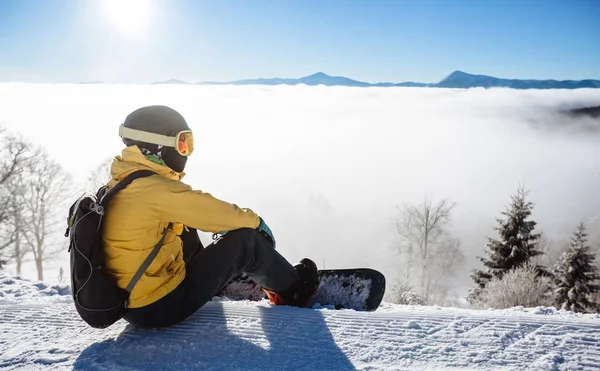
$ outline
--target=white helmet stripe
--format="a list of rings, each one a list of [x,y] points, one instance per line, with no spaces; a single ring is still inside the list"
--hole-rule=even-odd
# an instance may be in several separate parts
[[[177,138],[138,130],[133,129],[125,127],[124,125],[120,125],[119,129],[119,133],[120,137],[143,142],[171,147],[177,147]]]

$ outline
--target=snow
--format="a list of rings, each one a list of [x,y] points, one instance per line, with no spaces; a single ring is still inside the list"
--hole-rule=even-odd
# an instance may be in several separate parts
[[[183,323],[165,329],[139,329],[120,321],[106,330],[92,329],[79,319],[72,304],[68,286],[53,286],[16,277],[0,276],[0,369],[5,370],[221,370],[225,369],[262,370],[514,370],[600,370],[600,316],[568,312],[545,307],[533,308],[519,307],[501,310],[473,310],[424,306],[403,306],[384,302],[376,312],[359,312],[351,310],[309,309],[272,306],[265,300],[259,302],[237,301],[216,298]]]
[[[70,300],[70,297],[64,298],[71,294],[70,286],[66,285],[50,285],[44,282],[27,280],[19,277],[13,277],[0,274],[0,305],[5,303],[26,302],[34,298],[37,302],[60,301],[64,302]]]

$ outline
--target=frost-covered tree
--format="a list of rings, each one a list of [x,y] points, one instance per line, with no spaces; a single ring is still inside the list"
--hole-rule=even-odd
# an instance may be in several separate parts
[[[21,174],[28,159],[28,145],[0,125],[0,269],[12,257],[12,253],[8,249],[14,242],[17,235],[15,224],[12,219],[14,212],[13,196],[14,192],[15,179]]]
[[[68,204],[71,186],[70,176],[41,148],[36,151],[34,160],[27,166],[27,170],[24,176],[25,194],[23,200],[22,211],[23,235],[34,258],[38,275],[38,280],[43,280],[43,263],[59,252],[59,248],[53,238],[59,236],[58,232],[63,228],[65,210],[68,210]]]
[[[595,265],[599,273],[600,271],[600,242],[595,245],[597,246],[595,256]],[[600,313],[600,291],[597,291],[597,292],[591,295],[592,299],[593,302],[597,304],[597,313]]]
[[[23,207],[28,193],[23,182],[24,174],[20,173],[11,180],[10,187],[12,194],[9,206],[10,208],[9,218],[7,223],[14,232],[12,243],[13,248],[10,257],[16,263],[16,274],[21,276],[23,264],[26,256],[30,251],[30,250],[24,235],[24,231],[27,226],[25,225],[23,216],[24,214]]]
[[[584,224],[580,222],[571,240],[570,249],[564,253],[555,268],[556,296],[556,304],[559,308],[577,312],[596,311],[598,307],[598,303],[594,303],[591,299],[593,294],[600,292],[600,276],[595,265],[595,257],[588,243],[588,235]]]
[[[397,284],[393,285],[389,291],[386,295],[387,296],[386,300],[390,302],[395,304],[408,305],[427,305],[424,299],[420,297],[417,293],[413,291],[412,287],[403,282],[402,278]]]
[[[537,269],[533,264],[527,263],[510,270],[500,277],[493,277],[480,292],[476,306],[482,308],[488,308],[503,309],[518,306],[528,307],[547,306],[552,306],[551,279],[547,277],[538,275]]]
[[[448,199],[442,199],[435,203],[430,198],[426,198],[422,203],[415,205],[404,205],[400,210],[400,215],[397,224],[397,231],[400,237],[397,249],[402,261],[399,271],[404,285],[417,286],[416,292],[427,302],[434,302],[448,291],[447,280],[454,275],[464,261],[464,256],[458,239],[451,236],[447,229],[452,211],[456,204]]]
[[[87,180],[85,185],[86,191],[95,194],[99,188],[105,185],[110,181],[111,177],[110,170],[113,158],[109,157],[110,158],[105,158],[102,162],[98,164],[96,168],[91,171],[88,175]]]
[[[508,208],[502,212],[503,218],[497,218],[498,227],[493,228],[498,232],[499,238],[489,238],[486,247],[486,257],[478,257],[485,267],[485,270],[475,270],[471,276],[477,286],[470,294],[469,299],[471,303],[476,301],[482,289],[494,278],[500,278],[509,271],[530,262],[533,257],[543,254],[538,248],[540,233],[534,233],[537,222],[529,219],[532,213],[533,204],[526,200],[527,192],[521,186],[515,195],[511,195],[511,202]],[[548,274],[542,267],[537,266],[538,274]]]

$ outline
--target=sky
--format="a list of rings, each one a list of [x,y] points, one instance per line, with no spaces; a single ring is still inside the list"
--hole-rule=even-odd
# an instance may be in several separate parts
[[[600,89],[553,90],[384,88],[315,87],[301,86],[89,85],[0,83],[0,123],[35,144],[40,145],[73,177],[72,199],[65,200],[65,206],[57,210],[62,221],[71,203],[82,194],[87,176],[104,161],[120,154],[124,146],[118,135],[118,127],[127,114],[140,107],[153,104],[165,104],[180,112],[194,131],[196,149],[186,165],[184,182],[215,197],[249,208],[261,215],[274,232],[278,250],[292,263],[308,256],[325,269],[364,266],[381,270],[393,286],[403,261],[396,254],[398,206],[420,203],[425,197],[449,198],[457,203],[447,230],[461,241],[466,263],[450,281],[457,294],[465,295],[472,284],[470,276],[472,268],[482,268],[476,256],[482,256],[487,237],[494,237],[496,221],[522,183],[528,190],[537,231],[542,231],[558,246],[570,237],[580,220],[587,223],[595,247],[600,237],[600,125],[591,118],[569,119],[556,112],[563,108],[591,106],[600,102]],[[46,279],[53,281],[59,268],[69,269],[62,223],[55,237],[63,248],[61,258],[49,263]],[[203,234],[205,244],[211,242],[209,234]],[[35,267],[27,275],[35,277]]]
[[[397,81],[437,82],[455,70],[508,78],[600,79],[600,24],[597,20],[600,4],[597,0],[461,0],[451,1],[439,0],[299,1],[233,0],[229,1],[157,0],[2,0],[0,4],[0,81],[49,82],[67,83],[98,80],[114,83],[149,83],[174,78],[189,81],[227,81],[246,78],[271,77],[302,77],[319,71],[370,82]]]

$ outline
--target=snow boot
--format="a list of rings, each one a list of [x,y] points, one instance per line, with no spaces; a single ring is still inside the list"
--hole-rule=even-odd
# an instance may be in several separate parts
[[[294,268],[296,270],[298,277],[297,281],[288,289],[280,294],[263,288],[271,303],[278,305],[286,305],[300,307],[304,307],[317,291],[319,283],[318,276],[318,270],[316,264],[311,260],[307,258],[303,258]]]

